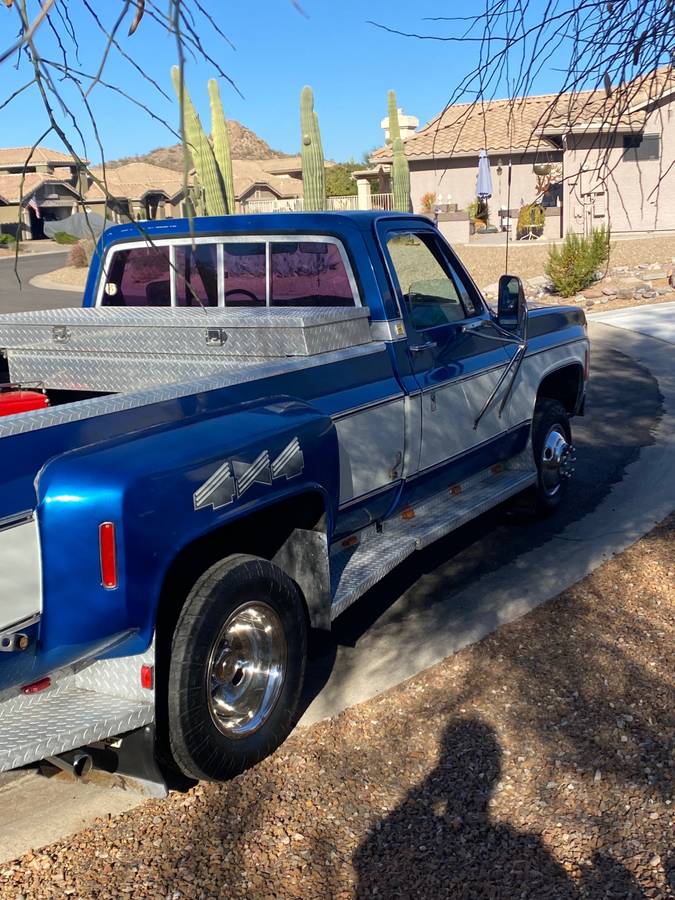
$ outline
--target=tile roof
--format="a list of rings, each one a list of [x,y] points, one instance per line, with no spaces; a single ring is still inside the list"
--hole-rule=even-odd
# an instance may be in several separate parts
[[[253,186],[258,184],[268,186],[281,198],[292,198],[302,196],[302,183],[300,179],[288,176],[284,177],[270,173],[269,164],[277,160],[235,160],[233,162],[233,171],[235,196],[238,200],[249,191]]]
[[[271,174],[280,174],[300,171],[302,165],[300,156],[293,157],[273,158],[253,161],[259,163],[263,169]],[[232,164],[236,165],[239,160],[234,160]]]
[[[44,184],[63,184],[77,196],[77,191],[68,178],[59,178],[49,174],[28,172],[23,179],[23,193],[22,189],[22,173],[0,173],[0,200],[8,204],[16,204],[26,199]]]
[[[44,147],[38,146],[32,152],[29,166],[55,164],[53,165],[64,164],[71,166],[75,166],[75,161],[71,155],[67,154]],[[0,148],[0,168],[23,166],[31,153],[31,147],[22,147],[18,148]]]
[[[675,89],[675,68],[666,66],[613,90],[608,98],[604,90],[534,96],[453,105],[447,108],[405,141],[406,155],[412,159],[475,155],[484,148],[491,152],[515,150],[519,151],[551,148],[547,136],[559,135],[568,130],[592,130],[594,125],[640,130],[646,118],[646,106]],[[371,154],[370,159],[373,163],[389,161],[392,157],[391,147],[385,146]]]
[[[140,201],[150,192],[163,192],[169,199],[173,199],[183,191],[183,174],[178,171],[142,162],[135,162],[112,168],[106,168],[106,178],[108,191],[113,197]],[[282,198],[302,196],[302,184],[299,179],[274,175],[269,173],[267,166],[270,160],[233,160],[233,168],[235,195],[238,199],[258,184],[268,186]],[[104,193],[97,184],[93,182],[86,195],[88,202],[103,201]],[[102,179],[103,175],[101,167],[96,167],[91,170],[97,177]]]
[[[143,162],[133,162],[113,168],[106,167],[105,177],[108,193],[114,197],[134,201],[140,201],[150,192],[162,192],[170,199],[181,193],[183,186],[183,174],[177,171]],[[92,183],[85,197],[89,202],[102,201],[105,197],[105,193],[96,183]],[[103,181],[103,171],[101,167],[93,167],[91,172]]]

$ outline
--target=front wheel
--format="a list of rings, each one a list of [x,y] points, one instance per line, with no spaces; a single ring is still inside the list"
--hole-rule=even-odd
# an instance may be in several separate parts
[[[540,399],[535,409],[532,432],[532,446],[538,477],[536,489],[536,506],[539,513],[545,515],[556,509],[561,503],[567,490],[569,480],[574,470],[575,452],[572,443],[569,416],[560,402],[550,399]]]
[[[186,775],[199,779],[220,780],[232,777],[264,758],[281,744],[293,726],[303,684],[307,647],[307,625],[303,602],[297,587],[280,569],[264,559],[237,554],[212,566],[195,584],[182,609],[173,636],[168,685],[169,740],[173,757]]]

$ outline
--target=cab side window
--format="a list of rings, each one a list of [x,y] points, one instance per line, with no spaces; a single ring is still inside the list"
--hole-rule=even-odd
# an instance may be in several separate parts
[[[460,278],[454,271],[433,234],[421,232],[417,233],[396,233],[387,239],[387,248],[413,325],[418,331],[463,320],[476,312],[473,302]]]

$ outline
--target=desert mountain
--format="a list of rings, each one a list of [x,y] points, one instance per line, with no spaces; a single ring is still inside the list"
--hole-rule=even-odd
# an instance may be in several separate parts
[[[285,158],[290,155],[274,149],[253,131],[235,120],[227,120],[231,149],[231,154],[234,159],[242,159],[255,160],[275,158]],[[124,157],[113,161],[107,161],[107,165],[113,167],[134,162],[143,162],[179,171],[183,171],[183,162],[182,149],[180,143],[171,146],[158,148],[141,155]]]

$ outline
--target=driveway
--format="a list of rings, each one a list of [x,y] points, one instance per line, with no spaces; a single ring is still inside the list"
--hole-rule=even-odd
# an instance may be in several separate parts
[[[0,314],[41,309],[55,309],[82,305],[80,293],[69,291],[48,290],[31,286],[30,281],[37,275],[42,275],[66,265],[67,251],[24,255],[19,258],[18,272],[20,283],[17,279],[14,269],[14,257],[0,259]]]
[[[432,665],[551,598],[640,537],[675,508],[675,395],[674,338],[670,325],[675,305],[663,305],[590,317],[593,354],[586,417],[574,421],[574,439],[577,446],[577,470],[565,508],[545,522],[533,522],[525,510],[513,504],[494,510],[408,560],[338,620],[331,635],[314,641],[308,674],[303,724],[309,724],[369,698]],[[78,829],[94,817],[120,811],[120,791],[102,791],[98,785],[74,784],[67,793],[59,783],[28,776],[0,790],[15,811],[25,809],[0,836],[0,861],[12,858],[23,849],[40,846]],[[131,806],[143,800],[125,793],[122,806]]]

